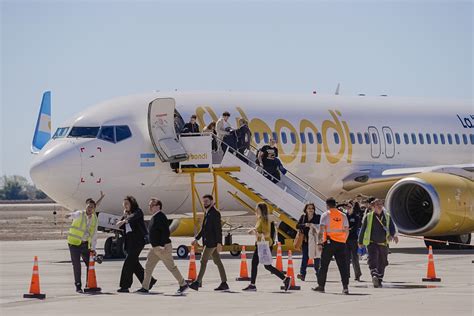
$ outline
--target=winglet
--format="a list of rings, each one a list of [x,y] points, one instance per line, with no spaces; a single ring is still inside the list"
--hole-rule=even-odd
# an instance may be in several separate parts
[[[43,94],[41,105],[37,120],[33,139],[31,148],[31,152],[35,154],[39,152],[46,144],[51,138],[51,92],[46,90]]]
[[[340,83],[338,83],[335,93],[335,95],[339,95],[340,91]]]

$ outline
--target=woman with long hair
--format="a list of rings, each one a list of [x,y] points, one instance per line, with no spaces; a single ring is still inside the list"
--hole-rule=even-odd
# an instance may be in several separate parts
[[[305,281],[306,273],[308,264],[309,256],[309,244],[310,240],[309,235],[310,231],[315,228],[316,225],[319,225],[320,219],[320,215],[315,213],[316,208],[314,203],[309,203],[304,206],[303,214],[300,218],[296,227],[300,233],[304,235],[302,246],[302,259],[300,268],[300,272],[297,276],[300,280]],[[320,264],[320,258],[314,258],[314,267],[316,275],[317,276]]]
[[[218,148],[217,141],[216,123],[215,121],[211,121],[203,130],[203,133],[209,133],[213,134],[212,143],[212,151],[215,152],[216,152]]]
[[[139,261],[139,256],[145,245],[148,233],[144,220],[144,215],[137,202],[133,196],[126,196],[123,201],[124,214],[121,219],[116,225],[121,228],[125,236],[125,243],[126,257],[122,269],[120,281],[120,287],[118,292],[123,293],[128,293],[133,281],[133,275],[135,275],[142,284],[144,277],[144,269]],[[156,279],[151,280],[150,287],[156,283]]]
[[[268,206],[264,203],[258,203],[256,207],[256,215],[257,221],[255,227],[249,230],[249,234],[254,234],[257,242],[263,239],[268,242],[271,250],[273,246],[273,241],[271,235],[271,224],[268,217]],[[256,284],[257,271],[259,262],[258,250],[257,246],[253,254],[251,268],[251,283],[247,287],[242,290],[246,291],[257,291]],[[271,265],[264,265],[265,268],[273,274],[274,274],[283,281],[285,290],[288,290],[291,284],[291,278],[286,276],[280,271]]]

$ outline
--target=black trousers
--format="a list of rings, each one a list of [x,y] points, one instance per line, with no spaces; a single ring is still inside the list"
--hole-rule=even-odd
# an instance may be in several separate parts
[[[86,271],[88,271],[89,258],[90,254],[88,247],[88,242],[84,242],[80,244],[82,245],[77,246],[69,244],[70,255],[73,268],[75,283],[76,286],[80,287],[82,286],[81,277],[81,263],[80,261],[81,257],[86,267]],[[86,277],[87,279],[87,272]]]
[[[258,252],[257,248],[256,248],[253,254],[251,265],[251,284],[255,285],[256,281],[259,262]],[[280,271],[271,265],[264,265],[264,268],[272,273],[282,280],[285,279],[285,274],[284,274]],[[270,249],[271,251],[273,247],[271,245]]]
[[[371,243],[367,246],[368,256],[368,263],[371,274],[371,276],[375,276],[380,279],[383,279],[386,266],[388,265],[388,247],[385,245],[380,245],[375,243]]]
[[[356,279],[362,275],[360,267],[358,251],[358,242],[355,238],[354,240],[347,240],[346,244],[347,254],[347,255],[348,274],[350,278],[350,264],[352,263]]]
[[[336,242],[331,240],[324,244],[321,256],[321,267],[318,274],[318,282],[319,286],[324,287],[326,283],[328,269],[332,258],[334,255],[340,274],[342,283],[344,288],[348,287],[349,281],[349,277],[346,252],[346,244],[344,243]]]
[[[126,236],[127,240],[127,249],[126,247],[127,254],[122,269],[120,281],[120,288],[126,289],[130,288],[133,282],[133,274],[137,277],[140,282],[140,284],[143,283],[144,275],[144,267],[140,264],[139,259],[140,254],[144,247],[144,242],[138,243],[130,237]]]

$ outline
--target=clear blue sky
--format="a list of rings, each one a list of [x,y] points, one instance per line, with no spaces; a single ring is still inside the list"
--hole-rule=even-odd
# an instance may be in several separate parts
[[[341,93],[347,95],[360,93],[439,98],[473,98],[473,1],[467,1],[308,1],[267,1],[263,2],[239,1],[153,1],[147,2],[125,1],[28,1],[14,0],[1,3],[1,174],[18,174],[28,176],[31,157],[29,150],[42,91],[52,89],[53,130],[62,121],[87,106],[112,97],[154,90],[241,90],[264,91],[333,93],[337,84],[341,82]]]

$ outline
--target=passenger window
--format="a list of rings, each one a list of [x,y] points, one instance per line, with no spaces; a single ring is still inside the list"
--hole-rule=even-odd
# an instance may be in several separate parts
[[[409,137],[407,133],[404,133],[403,136],[404,136],[404,140],[405,144],[409,144]]]
[[[124,125],[125,126],[115,126],[116,141],[117,143],[128,138],[132,136],[132,134],[128,126]]]
[[[277,133],[276,132],[272,132],[272,136],[275,142],[279,142],[278,141]]]
[[[300,133],[300,136],[302,144],[305,144],[306,142],[305,134],[304,133]]]
[[[350,133],[350,139],[352,144],[355,144],[355,137],[354,133]]]
[[[376,134],[374,133],[372,133],[372,139],[374,144],[378,144],[378,138]]]
[[[264,132],[263,135],[264,143],[269,143],[269,140],[268,133]]]
[[[457,143],[459,146],[460,142],[460,138],[458,134],[453,135],[455,136],[456,145]]]
[[[392,139],[390,134],[386,134],[387,143],[390,144],[392,144]]]
[[[401,141],[399,133],[395,133],[395,135],[396,143],[399,144],[401,143]]]
[[[462,135],[463,141],[463,142],[466,146],[468,143],[468,139],[466,134],[464,134]]]
[[[474,134],[470,134],[470,142],[473,146],[474,144]]]
[[[440,134],[440,138],[441,144],[443,144],[444,146],[445,142],[445,138],[444,134]]]
[[[334,140],[336,144],[339,144],[339,137],[338,133],[334,133],[333,136],[334,134]]]
[[[366,133],[368,132],[364,133],[365,142],[366,144],[370,144],[370,137],[368,133]]]
[[[98,138],[100,139],[114,143],[115,143],[114,126],[102,126],[100,133]]]
[[[426,140],[427,144],[431,144],[431,138],[430,134],[426,133]]]
[[[452,135],[451,134],[447,134],[448,143],[451,145],[453,143],[452,140]]]
[[[72,127],[71,131],[68,136],[70,138],[96,138],[99,131],[100,127]]]
[[[287,143],[287,137],[286,133],[281,132],[281,139],[284,145],[285,144]]]
[[[308,140],[310,144],[313,144],[314,142],[314,138],[312,133],[308,133]]]
[[[290,134],[291,142],[294,144],[296,144],[296,137],[295,133],[291,132]]]
[[[433,140],[434,144],[438,144],[438,138],[437,134],[433,134]]]
[[[258,145],[260,142],[260,136],[259,132],[255,132],[255,141]]]
[[[422,133],[419,133],[418,137],[419,135],[419,140],[420,144],[424,144],[424,138]]]
[[[418,143],[417,142],[416,136],[413,132],[411,135],[413,145],[414,144]]]
[[[319,144],[322,144],[322,137],[321,133],[318,132],[316,135],[317,136],[317,140]]]
[[[361,133],[357,133],[358,143],[361,144],[363,143],[363,138]]]

